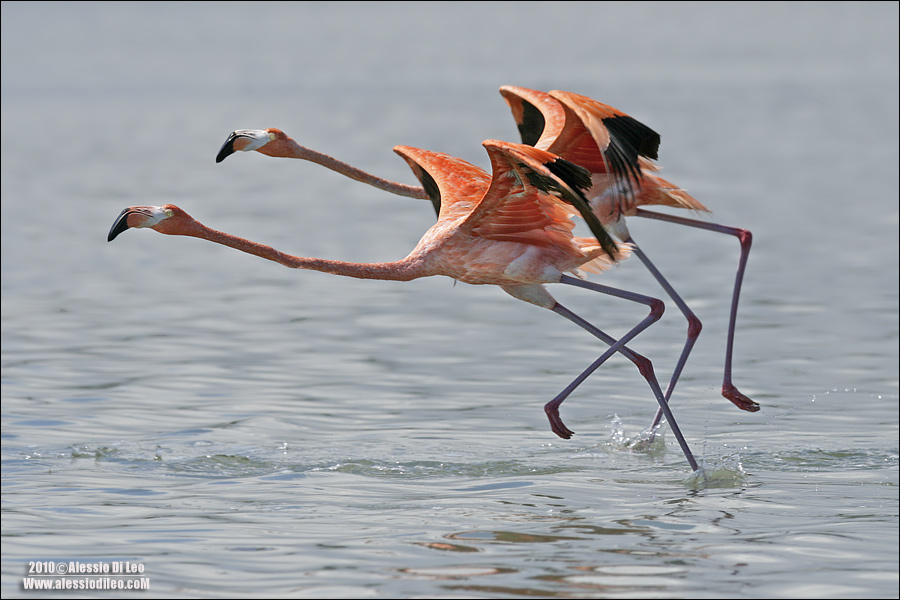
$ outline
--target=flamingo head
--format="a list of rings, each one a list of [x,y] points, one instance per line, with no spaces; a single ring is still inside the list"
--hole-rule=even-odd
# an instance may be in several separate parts
[[[135,206],[124,209],[116,219],[108,234],[108,242],[112,241],[120,234],[130,228],[151,228],[161,233],[173,235],[185,235],[190,230],[190,226],[196,222],[183,209],[171,204],[160,206]]]
[[[263,130],[242,129],[233,131],[228,137],[220,149],[216,157],[216,163],[220,163],[228,156],[238,151],[259,151],[264,154],[275,156],[281,156],[281,144],[271,144],[275,142],[286,142],[289,138],[284,132],[276,128],[271,128]]]

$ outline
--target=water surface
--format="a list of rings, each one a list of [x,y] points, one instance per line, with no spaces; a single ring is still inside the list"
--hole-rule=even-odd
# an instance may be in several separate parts
[[[2,4],[2,331],[3,597],[43,595],[22,587],[29,562],[139,562],[154,594],[169,597],[248,595],[272,597],[897,597],[898,513],[898,184],[897,5],[892,3],[764,4],[524,4],[358,4]],[[196,240],[131,230],[109,245],[105,233],[124,206],[174,202],[208,224],[298,255],[383,262],[404,257],[435,218],[428,203],[392,197],[309,164],[241,154],[215,165],[216,150],[232,129],[279,126],[304,143],[394,180],[415,181],[391,147],[400,143],[448,152],[487,168],[482,139],[516,139],[516,130],[497,89],[502,84],[576,91],[619,107],[661,131],[664,173],[713,209],[715,221],[752,230],[754,243],[740,308],[734,381],[764,408],[743,414],[719,396],[727,309],[738,250],[733,238],[634,219],[631,232],[700,316],[705,327],[672,401],[678,419],[709,479],[694,481],[670,432],[645,452],[629,449],[655,412],[654,398],[629,362],[613,358],[564,403],[561,415],[577,435],[567,442],[551,434],[541,407],[603,350],[589,335],[552,314],[493,290],[436,278],[406,283],[362,281],[288,269]],[[644,317],[644,308],[554,285],[558,299],[615,336]],[[666,379],[683,342],[685,323],[671,305],[665,317],[634,343]],[[595,280],[653,295],[662,293],[638,263],[627,262]]]

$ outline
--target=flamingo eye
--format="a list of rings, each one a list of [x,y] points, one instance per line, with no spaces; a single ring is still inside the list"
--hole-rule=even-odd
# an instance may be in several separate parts
[[[275,141],[276,137],[276,134],[269,132],[268,135],[270,141]]]
[[[165,212],[167,218],[169,218],[173,216],[174,215],[174,211],[170,209],[166,209]]]

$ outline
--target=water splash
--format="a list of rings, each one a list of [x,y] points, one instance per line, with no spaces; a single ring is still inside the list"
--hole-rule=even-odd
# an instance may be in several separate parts
[[[742,466],[740,453],[736,453],[723,457],[702,457],[698,469],[687,478],[686,483],[691,489],[732,488],[736,488],[746,485],[747,475]]]
[[[699,457],[699,468],[688,477],[685,482],[687,486],[693,489],[726,488],[740,487],[746,484],[747,473],[743,470],[740,453],[736,452],[725,456],[707,456],[704,448],[704,456]],[[626,436],[623,421],[615,414],[611,421],[612,432],[607,446],[615,452],[630,452],[660,458],[666,451],[663,426],[664,422],[651,429],[646,429],[633,437]]]
[[[664,438],[660,430],[661,424],[652,429],[646,429],[633,438],[626,436],[624,425],[620,417],[614,414],[611,423],[612,430],[609,442],[607,444],[609,448],[615,451],[625,451],[654,456],[662,456],[666,450]]]

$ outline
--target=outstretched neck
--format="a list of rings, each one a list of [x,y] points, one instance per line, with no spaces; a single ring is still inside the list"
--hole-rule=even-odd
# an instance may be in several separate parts
[[[311,161],[350,178],[394,194],[420,199],[430,199],[422,187],[412,186],[392,181],[378,177],[323,153],[302,146],[292,139],[287,139],[289,157]]]
[[[188,225],[181,228],[177,231],[161,231],[166,233],[196,237],[269,260],[290,268],[312,270],[344,276],[365,279],[407,281],[428,275],[423,260],[412,255],[400,261],[384,263],[355,263],[315,258],[299,257],[284,253],[271,247],[210,228],[194,220]]]

